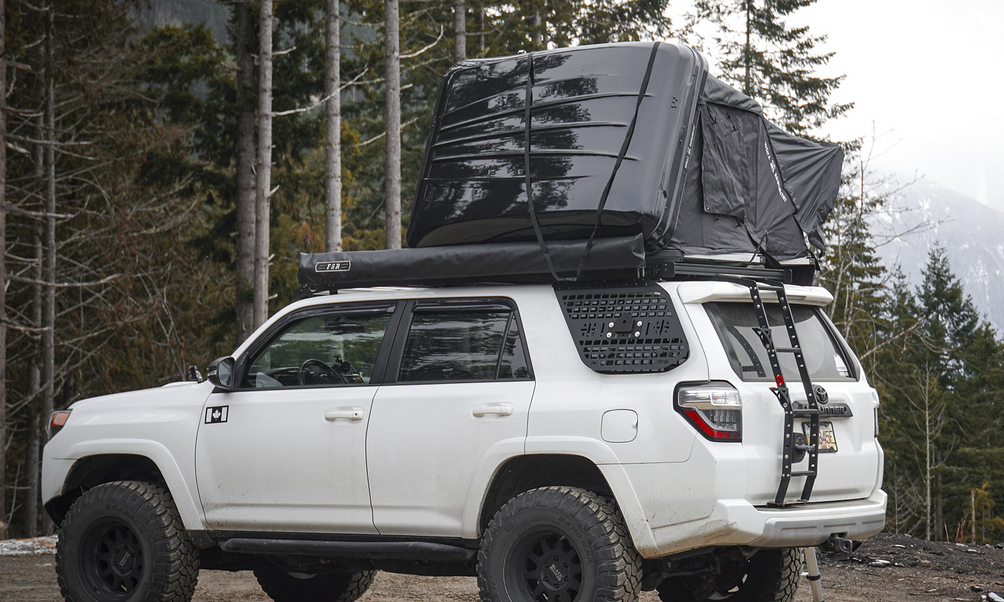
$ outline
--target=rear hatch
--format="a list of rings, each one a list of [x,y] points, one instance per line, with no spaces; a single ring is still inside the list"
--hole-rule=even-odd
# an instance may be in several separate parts
[[[854,356],[821,309],[832,299],[826,290],[816,287],[787,286],[785,290],[801,354],[795,353],[777,297],[769,288],[759,290],[771,334],[765,337],[757,307],[751,300],[749,288],[734,283],[681,283],[680,293],[696,326],[703,331],[701,339],[708,357],[710,381],[728,381],[739,390],[742,401],[742,444],[747,460],[746,499],[758,506],[772,504],[783,498],[785,504],[799,501],[808,492],[807,502],[828,502],[869,497],[880,479],[881,452],[875,437],[876,393],[867,383]],[[811,467],[812,454],[794,448],[788,485],[783,485],[785,441],[787,437],[783,396],[767,347],[773,344],[777,360],[794,412],[791,436],[797,447],[810,444],[811,405],[819,410],[819,443],[815,470]],[[809,387],[804,384],[795,359],[803,356]],[[813,394],[815,403],[808,403],[807,396]],[[799,475],[814,471],[815,477]],[[811,479],[811,492],[804,486]]]

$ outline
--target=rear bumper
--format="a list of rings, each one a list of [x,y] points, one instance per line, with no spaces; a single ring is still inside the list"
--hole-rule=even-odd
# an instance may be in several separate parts
[[[822,543],[832,534],[838,534],[845,538],[855,540],[866,538],[878,533],[884,528],[886,511],[886,493],[880,490],[868,499],[844,503],[809,505],[799,508],[755,508],[756,512],[763,521],[762,534],[748,545],[755,547],[774,548],[801,547]]]
[[[886,494],[878,489],[868,499],[834,503],[809,504],[784,508],[755,507],[744,500],[717,500],[710,516],[699,520],[652,529],[652,542],[659,553],[642,553],[649,557],[666,555],[707,546],[740,545],[762,548],[784,548],[816,546],[824,542],[834,533],[851,540],[867,538],[880,532],[885,526]]]
[[[877,486],[866,498],[811,503],[780,508],[754,505],[742,497],[744,480],[741,473],[724,469],[727,465],[705,473],[703,479],[688,473],[689,463],[672,465],[677,475],[667,476],[667,465],[653,464],[623,465],[601,465],[601,470],[614,492],[636,548],[645,558],[657,558],[697,549],[718,546],[747,546],[765,548],[783,548],[816,546],[824,542],[834,533],[848,539],[863,539],[878,533],[884,528],[887,497]]]

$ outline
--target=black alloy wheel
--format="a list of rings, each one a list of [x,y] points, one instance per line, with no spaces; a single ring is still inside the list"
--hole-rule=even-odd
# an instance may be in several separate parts
[[[78,570],[92,591],[101,592],[106,599],[119,598],[126,599],[138,588],[144,573],[144,558],[149,556],[149,551],[144,552],[143,546],[135,532],[125,523],[113,518],[93,524],[86,538],[81,555],[77,558]]]
[[[511,585],[527,599],[551,602],[574,602],[582,588],[582,563],[578,552],[572,542],[562,534],[544,529],[540,531],[531,531],[514,547],[512,562],[523,564],[522,576],[514,571],[509,575],[513,578]]]
[[[478,559],[478,581],[482,602],[627,602],[635,600],[640,589],[641,557],[633,545],[623,518],[613,505],[591,492],[577,488],[556,486],[531,490],[514,497],[498,511],[483,534]]]
[[[99,485],[87,490],[74,502],[61,524],[56,549],[56,573],[62,595],[67,602],[190,602],[196,586],[199,566],[199,552],[188,536],[171,496],[160,487],[145,482],[119,481]]]

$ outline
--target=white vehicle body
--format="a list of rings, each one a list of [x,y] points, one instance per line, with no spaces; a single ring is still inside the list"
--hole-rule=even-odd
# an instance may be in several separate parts
[[[65,426],[44,449],[43,498],[57,523],[81,488],[134,471],[156,472],[174,500],[185,527],[201,547],[219,544],[235,533],[271,536],[277,534],[476,542],[499,505],[520,490],[519,484],[500,485],[514,461],[556,463],[558,473],[588,481],[598,472],[623,515],[636,549],[647,559],[715,546],[786,548],[819,545],[832,535],[855,540],[877,533],[884,525],[886,497],[881,489],[883,454],[876,437],[877,395],[830,324],[830,335],[850,360],[848,378],[824,382],[831,405],[844,404],[854,416],[829,420],[837,445],[836,453],[820,453],[817,479],[809,503],[772,506],[778,487],[783,409],[769,382],[746,382],[735,373],[705,304],[721,302],[749,303],[749,291],[736,284],[716,281],[662,282],[690,344],[689,358],[671,371],[645,374],[601,374],[581,362],[553,289],[542,285],[485,286],[439,289],[366,289],[299,301],[280,311],[233,353],[238,362],[292,316],[307,311],[381,303],[400,316],[406,301],[503,299],[516,308],[533,378],[503,382],[434,382],[223,391],[208,382],[179,384],[74,403]],[[675,390],[680,383],[730,382],[742,399],[742,442],[708,440],[674,408]],[[823,306],[832,298],[821,288],[787,286],[792,305]],[[797,501],[804,478],[794,477],[784,499]],[[793,401],[806,398],[796,385],[792,390]],[[538,484],[523,471],[523,482]]]

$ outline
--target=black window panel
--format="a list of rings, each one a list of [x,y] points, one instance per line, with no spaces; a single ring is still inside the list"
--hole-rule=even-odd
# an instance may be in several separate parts
[[[511,315],[508,331],[502,352],[498,375],[498,380],[524,380],[530,377],[529,367],[519,333],[518,324],[515,315]]]
[[[391,312],[385,309],[378,311],[309,315],[288,324],[250,359],[248,370],[241,384],[242,388],[255,389],[268,389],[305,386],[364,385],[369,383],[377,363],[377,355],[392,316]]]
[[[735,373],[744,381],[773,381],[774,378],[766,351],[758,333],[759,323],[754,307],[748,303],[707,303],[705,307],[714,324],[719,337],[723,344]],[[796,331],[811,380],[854,380],[852,364],[831,334],[829,329],[814,306],[791,305]],[[788,348],[790,344],[780,309],[776,304],[765,304],[775,347]],[[798,381],[799,373],[792,353],[778,353],[783,375],[788,380]]]
[[[529,379],[529,369],[512,310],[504,306],[478,307],[425,307],[414,313],[405,346],[398,382],[413,382],[473,381],[503,379]]]

